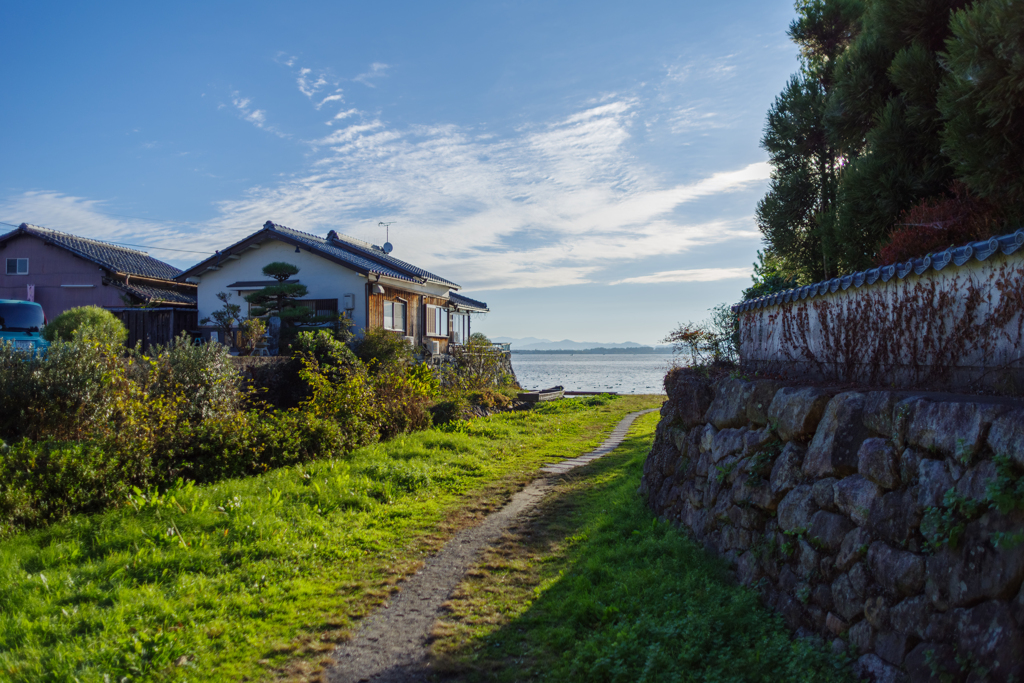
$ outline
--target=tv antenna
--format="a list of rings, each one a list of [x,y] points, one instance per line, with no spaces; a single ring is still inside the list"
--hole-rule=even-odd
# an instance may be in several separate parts
[[[377,226],[384,226],[386,230],[386,240],[382,248],[385,254],[390,254],[393,250],[393,246],[389,240],[389,226],[395,222],[379,222]]]

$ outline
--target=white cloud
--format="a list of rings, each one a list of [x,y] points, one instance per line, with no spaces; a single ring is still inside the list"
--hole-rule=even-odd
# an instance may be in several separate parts
[[[689,269],[657,272],[649,275],[627,278],[611,282],[612,285],[629,284],[647,284],[681,282],[708,282],[749,277],[752,273],[752,269],[748,267],[740,267],[736,268],[717,268]]]
[[[375,62],[370,65],[369,71],[358,75],[351,80],[362,83],[370,88],[377,87],[372,83],[373,79],[381,78],[387,75],[387,70],[391,67],[387,64],[378,62]]]
[[[297,80],[299,89],[306,97],[311,98],[315,95],[328,84],[325,74],[321,72],[314,81],[310,76],[312,70],[308,68],[301,68]]]
[[[260,109],[253,109],[251,106],[251,98],[240,97],[238,93],[234,91],[232,102],[233,106],[238,110],[244,120],[250,122],[258,128],[265,130],[283,138],[290,136],[281,132],[274,127],[267,124],[265,111]]]
[[[672,182],[633,155],[632,130],[645,104],[636,98],[612,96],[545,124],[526,126],[504,137],[454,125],[395,127],[351,109],[335,118],[345,124],[312,142],[310,169],[269,186],[253,187],[242,196],[218,204],[216,215],[198,226],[155,226],[146,222],[116,221],[100,215],[103,206],[92,200],[50,194],[19,197],[12,216],[43,223],[48,220],[99,238],[132,234],[142,244],[176,245],[208,251],[224,247],[258,229],[266,219],[320,235],[331,229],[378,243],[384,240],[376,222],[389,219],[396,256],[455,280],[472,291],[495,289],[634,281],[616,270],[652,257],[681,256],[698,247],[757,236],[748,207],[769,176],[769,167],[763,161],[713,173],[685,182]],[[266,127],[266,115],[237,94],[233,106],[255,125]],[[642,277],[708,278],[698,269]],[[687,206],[709,198],[721,198],[710,210]],[[197,260],[179,256],[170,261],[184,267]],[[737,195],[743,198],[742,209],[734,206]]]

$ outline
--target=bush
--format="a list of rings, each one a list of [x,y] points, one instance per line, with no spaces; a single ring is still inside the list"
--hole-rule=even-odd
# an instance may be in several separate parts
[[[160,398],[173,402],[181,419],[189,421],[201,420],[217,415],[225,415],[239,410],[245,398],[242,379],[232,362],[227,346],[217,343],[193,344],[188,334],[184,333],[168,345],[151,348],[149,357],[153,373],[148,387],[151,398]]]
[[[489,388],[470,393],[468,399],[471,404],[485,408],[503,408],[511,405],[512,399],[500,392]]]
[[[126,343],[128,332],[122,322],[109,311],[96,306],[86,306],[66,310],[43,328],[42,335],[45,339],[52,342],[57,340],[72,341],[79,335],[86,340],[115,345]]]
[[[397,333],[379,328],[365,329],[362,337],[351,342],[351,347],[356,357],[373,370],[380,366],[396,363],[407,363],[413,360],[413,350],[410,344],[404,340],[402,336]]]
[[[0,449],[0,538],[18,530],[55,522],[79,512],[95,512],[124,501],[133,486],[148,487],[152,474],[149,459],[137,451],[112,448],[109,442],[61,442],[49,441],[35,442],[25,439],[8,448]]]
[[[482,334],[474,333],[465,345],[454,345],[448,348],[453,361],[443,368],[441,381],[446,390],[458,392],[472,392],[514,386],[514,378],[509,372],[510,366],[503,352],[497,348]]]
[[[359,360],[350,348],[331,332],[326,330],[300,331],[291,347],[292,355],[299,358],[310,357],[315,359],[324,368],[350,368],[358,364]]]
[[[446,425],[464,419],[469,410],[470,405],[467,399],[462,395],[454,395],[453,397],[437,402],[429,408],[433,425]]]
[[[411,367],[395,362],[379,366],[377,374],[373,378],[373,392],[376,403],[376,414],[379,434],[382,439],[391,438],[399,434],[429,428],[431,424],[431,416],[429,408],[438,388],[437,381],[429,367],[421,363]]]

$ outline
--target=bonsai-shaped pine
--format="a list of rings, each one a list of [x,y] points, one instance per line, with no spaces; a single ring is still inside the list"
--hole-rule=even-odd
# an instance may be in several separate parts
[[[224,304],[223,308],[212,313],[210,317],[201,319],[200,324],[205,325],[209,323],[212,319],[217,325],[222,335],[222,343],[228,346],[232,346],[231,339],[231,331],[235,324],[240,320],[241,310],[241,306],[237,304],[228,303],[232,296],[230,293],[220,292],[216,296]]]
[[[307,287],[301,284],[285,282],[299,272],[299,268],[285,262],[272,262],[262,269],[263,274],[276,280],[278,284],[271,285],[244,297],[252,306],[250,313],[251,317],[278,317],[281,322],[281,333],[280,344],[282,348],[286,348],[295,336],[297,328],[303,326],[317,326],[336,322],[337,316],[317,316],[311,308],[299,304],[297,300],[308,295]]]

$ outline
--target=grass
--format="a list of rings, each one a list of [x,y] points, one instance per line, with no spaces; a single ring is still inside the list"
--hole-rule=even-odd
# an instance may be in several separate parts
[[[655,413],[638,420],[626,442],[615,453],[568,474],[538,508],[533,518],[521,524],[485,554],[447,603],[448,614],[433,628],[432,665],[436,679],[448,681],[595,681],[610,682],[693,681],[795,681],[851,681],[843,663],[810,642],[793,638],[780,619],[761,606],[755,591],[736,585],[723,565],[670,525],[656,521],[636,491],[658,417]]]
[[[580,454],[596,446],[625,413],[660,404],[662,397],[646,396],[604,400],[568,400],[529,412],[509,413],[472,421],[455,430],[420,432],[360,450],[344,458],[330,459],[201,487],[184,484],[161,495],[154,492],[137,495],[122,507],[100,515],[84,516],[0,542],[0,681],[221,681],[313,678],[323,669],[326,653],[349,636],[354,622],[388,596],[400,579],[418,568],[422,557],[440,547],[454,532],[502,503],[546,462]]]

